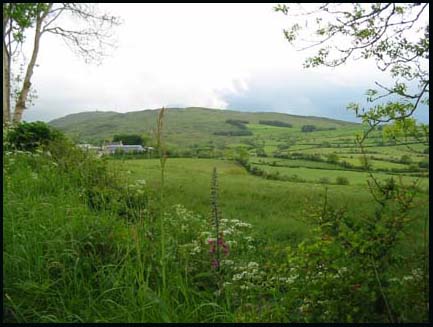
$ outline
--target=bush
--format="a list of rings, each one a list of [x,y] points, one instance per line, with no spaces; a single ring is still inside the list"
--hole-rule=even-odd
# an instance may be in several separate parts
[[[339,159],[338,155],[335,153],[331,153],[327,155],[327,162],[336,164],[337,162],[338,164]]]
[[[41,121],[37,121],[28,123],[27,122],[23,122],[15,126],[8,131],[7,136],[7,142],[9,146],[13,149],[25,151],[33,151],[40,146],[45,147],[51,142],[56,140],[60,140],[65,138],[63,134],[59,131],[53,128],[45,123]]]
[[[396,184],[393,178],[380,183],[375,190],[377,198],[377,207],[374,214],[358,219],[349,216],[345,208],[334,208],[325,204],[325,207],[318,205],[304,216],[312,222],[313,232],[312,237],[301,242],[298,246],[287,249],[288,265],[288,276],[291,291],[286,303],[291,318],[295,321],[308,322],[331,321],[340,322],[365,322],[422,321],[428,314],[425,300],[428,300],[428,290],[424,287],[424,294],[420,293],[428,279],[428,271],[422,262],[423,254],[419,252],[403,254],[398,250],[404,241],[404,229],[409,227],[408,220],[411,198],[407,196],[413,192],[412,188]],[[409,257],[418,258],[409,261]]]
[[[260,120],[259,123],[260,124],[272,126],[281,127],[285,127],[292,128],[293,126],[292,124],[279,121],[271,120]]]
[[[249,136],[254,134],[251,131],[247,130],[240,130],[238,131],[220,131],[214,132],[214,135],[227,136]]]
[[[404,164],[408,164],[412,163],[412,160],[410,156],[408,155],[402,155],[400,161],[400,163]]]
[[[135,134],[121,134],[117,135],[114,135],[113,138],[113,142],[117,142],[121,141],[124,145],[145,145],[145,141],[143,137],[139,135]]]
[[[348,185],[349,183],[349,182],[348,178],[342,176],[338,176],[336,179],[336,183],[340,185]]]
[[[428,169],[429,167],[429,161],[427,158],[426,160],[420,161],[418,164],[419,168],[423,168]]]
[[[316,127],[315,125],[304,125],[303,127],[302,125],[301,131],[304,132],[312,132],[318,129]]]
[[[330,184],[330,182],[329,178],[325,177],[321,177],[319,180],[319,183],[324,184]]]
[[[241,129],[246,129],[245,123],[246,124],[250,123],[248,121],[240,120],[231,119],[227,119],[225,122],[228,124],[230,124],[237,127]]]

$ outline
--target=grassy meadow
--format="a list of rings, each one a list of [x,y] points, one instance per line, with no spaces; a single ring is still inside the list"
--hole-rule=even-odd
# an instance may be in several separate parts
[[[98,156],[75,146],[71,139],[96,143],[116,133],[146,133],[155,128],[156,111],[149,111],[123,114],[99,112],[71,115],[53,122],[68,135],[51,133],[52,127],[24,123],[22,128],[5,130],[3,161],[4,219],[3,273],[4,277],[3,314],[5,322],[262,322],[424,322],[428,320],[428,231],[429,189],[428,144],[412,139],[387,140],[378,129],[366,141],[363,155],[355,143],[355,134],[362,132],[362,125],[315,117],[305,117],[271,113],[247,113],[189,108],[166,110],[166,129],[158,134],[167,145],[167,159],[157,158],[159,154]],[[28,128],[32,138],[43,135],[37,142],[17,142],[17,136]],[[234,131],[250,131],[244,137],[224,133]],[[318,130],[303,132],[304,125],[314,125]]]

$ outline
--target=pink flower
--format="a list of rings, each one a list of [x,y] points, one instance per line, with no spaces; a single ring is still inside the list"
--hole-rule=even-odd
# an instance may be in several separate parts
[[[214,259],[213,259],[211,264],[213,269],[215,269],[219,267],[219,263],[218,260]]]

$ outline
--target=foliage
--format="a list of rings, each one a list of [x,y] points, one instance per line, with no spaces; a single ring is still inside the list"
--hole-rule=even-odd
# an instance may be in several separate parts
[[[368,156],[360,156],[359,159],[361,166],[364,170],[368,170],[372,169],[372,165],[371,161],[366,157]]]
[[[428,169],[429,167],[429,160],[424,160],[419,162],[419,166],[420,168],[424,168]]]
[[[312,132],[316,130],[317,129],[316,126],[312,125],[304,125],[303,127],[302,125],[301,131],[304,132]]]
[[[339,159],[339,156],[335,153],[331,153],[327,155],[327,162],[332,163],[338,163]]]
[[[337,176],[336,181],[337,184],[342,185],[348,185],[349,183],[349,181],[347,177],[339,176]]]
[[[54,128],[41,121],[35,122],[23,122],[9,129],[6,137],[7,147],[18,150],[31,151],[35,151],[39,147],[45,147],[51,142],[56,140],[60,140],[64,138],[63,134],[61,132]]]
[[[145,145],[145,141],[143,137],[143,136],[136,134],[117,134],[113,136],[113,142],[117,142],[122,141],[123,144],[126,145]]]
[[[4,320],[12,322],[239,322],[427,322],[428,258],[422,248],[428,242],[428,235],[424,233],[424,244],[419,240],[421,220],[428,209],[428,195],[417,194],[418,185],[400,185],[394,180],[382,181],[373,179],[369,180],[370,194],[361,186],[329,185],[324,205],[314,209],[323,185],[301,184],[315,172],[312,168],[301,174],[287,176],[261,167],[279,168],[289,162],[305,166],[296,156],[311,156],[310,164],[320,168],[334,168],[333,164],[322,162],[331,149],[318,147],[324,139],[314,140],[316,154],[304,152],[302,143],[292,159],[254,158],[248,152],[254,150],[241,144],[230,149],[233,158],[244,167],[222,159],[167,159],[165,139],[165,112],[161,109],[156,132],[159,158],[152,160],[103,160],[77,148],[67,139],[55,140],[35,152],[7,151],[3,153],[4,165]],[[317,169],[330,178],[338,174],[367,174],[339,170]],[[214,173],[211,202],[208,195],[212,166],[218,169],[218,185]],[[209,210],[214,209],[213,221],[219,225],[209,223]],[[392,154],[399,158],[402,150],[397,147]],[[263,178],[249,176],[243,167]],[[217,149],[216,144],[209,144],[209,149]],[[380,147],[390,151],[393,147]]]
[[[412,160],[410,156],[406,154],[404,155],[402,155],[400,159],[400,162],[404,164],[408,164],[412,163]]]
[[[231,136],[249,136],[254,134],[251,131],[247,130],[239,130],[237,131],[220,131],[214,132],[214,135]]]
[[[371,127],[365,136],[377,126],[390,121],[403,121],[414,113],[421,104],[428,104],[429,94],[429,71],[428,67],[429,51],[429,42],[428,3],[374,3],[370,4],[354,3],[327,3],[311,5],[310,10],[300,10],[297,14],[295,9],[282,4],[274,8],[286,15],[302,17],[310,22],[308,29],[304,29],[298,21],[294,20],[292,26],[284,31],[286,39],[293,44],[298,40],[311,41],[303,33],[314,34],[315,39],[301,49],[318,48],[317,53],[305,60],[305,67],[326,66],[334,67],[344,64],[350,59],[373,59],[380,71],[389,71],[394,81],[394,86],[385,86],[376,82],[383,92],[373,89],[367,91],[367,101],[372,102],[386,98],[393,99],[383,104],[379,104],[368,109],[360,108],[359,104],[349,104],[348,109],[353,110],[355,114]]]
[[[237,127],[241,129],[246,129],[245,123],[246,124],[250,123],[248,122],[250,121],[243,120],[231,119],[227,119],[225,122],[228,124],[230,124]]]
[[[108,49],[113,47],[112,38],[110,28],[120,24],[119,18],[110,15],[98,13],[95,4],[77,3],[46,3],[24,4],[4,3],[3,8],[3,25],[4,29],[3,38],[3,53],[6,58],[4,62],[3,72],[6,76],[6,82],[3,86],[3,92],[7,99],[3,114],[5,122],[10,120],[10,99],[14,95],[11,91],[12,71],[12,63],[16,62],[18,50],[21,50],[25,37],[25,31],[30,28],[34,29],[34,36],[30,59],[26,62],[21,62],[22,67],[26,66],[25,73],[23,68],[23,77],[14,78],[16,91],[15,111],[13,117],[13,122],[20,122],[24,111],[32,97],[31,89],[31,81],[39,52],[41,37],[46,34],[53,34],[62,39],[77,54],[82,56],[86,62],[101,62]],[[68,16],[84,24],[75,24],[70,27],[65,27],[64,20],[58,18]],[[81,29],[76,29],[77,26],[82,26],[86,25]]]
[[[293,127],[293,125],[292,124],[279,121],[273,120],[259,120],[259,124],[266,125],[281,127]]]
[[[275,113],[262,113],[238,112],[230,110],[220,111],[203,108],[187,108],[183,109],[169,108],[166,112],[166,125],[169,132],[166,136],[167,143],[174,146],[179,150],[192,149],[194,145],[205,146],[211,141],[225,146],[237,143],[245,144],[251,138],[226,138],[216,137],[214,132],[224,132],[239,129],[227,124],[227,120],[249,121],[247,128],[256,136],[267,143],[273,138],[283,137],[288,141],[296,143],[297,134],[302,125],[313,124],[319,128],[330,128],[337,125],[346,132],[347,136],[351,136],[362,126],[353,123],[329,119],[310,117],[306,117]],[[134,134],[149,133],[154,127],[157,112],[153,110],[144,110],[139,112],[118,113],[112,112],[84,112],[67,116],[51,121],[50,124],[64,132],[69,136],[79,134],[81,143],[96,143],[101,140],[106,139],[110,140],[114,134]],[[276,128],[258,124],[259,120],[276,120],[293,124],[293,129]]]
[[[324,208],[316,207],[308,216],[314,227],[314,236],[288,251],[288,261],[290,269],[291,288],[295,293],[288,298],[290,310],[295,320],[306,322],[353,322],[378,321],[399,322],[406,320],[409,316],[418,321],[426,319],[425,298],[417,296],[413,307],[402,305],[401,301],[400,288],[421,289],[426,272],[419,262],[411,262],[412,273],[406,276],[397,269],[405,261],[404,257],[396,251],[409,224],[407,217],[413,198],[412,187],[400,188],[390,180],[376,189],[386,200],[378,208],[375,215],[356,219],[349,218],[344,209],[331,208],[325,199]],[[392,195],[384,190],[392,188]]]

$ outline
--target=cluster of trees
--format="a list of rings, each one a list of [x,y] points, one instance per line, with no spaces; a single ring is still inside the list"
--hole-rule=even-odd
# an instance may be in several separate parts
[[[214,132],[214,135],[227,136],[250,136],[254,134],[251,131],[247,130],[239,130],[237,131],[220,131]]]
[[[336,127],[320,128],[319,128],[314,125],[303,125],[301,129],[302,132],[308,132],[319,131],[336,130]]]
[[[304,132],[312,132],[318,129],[317,128],[315,125],[304,125],[303,127],[302,125],[301,131]]]
[[[117,142],[121,141],[124,145],[143,145],[141,146],[147,145],[150,140],[149,136],[144,136],[136,134],[119,134],[113,136],[113,142]]]
[[[281,127],[285,127],[292,128],[293,126],[292,124],[284,122],[273,120],[259,120],[259,124],[274,126]]]
[[[228,119],[227,119],[225,122],[232,125],[237,127],[241,129],[246,129],[245,123],[246,124],[250,123],[249,122],[249,121],[242,120]]]

